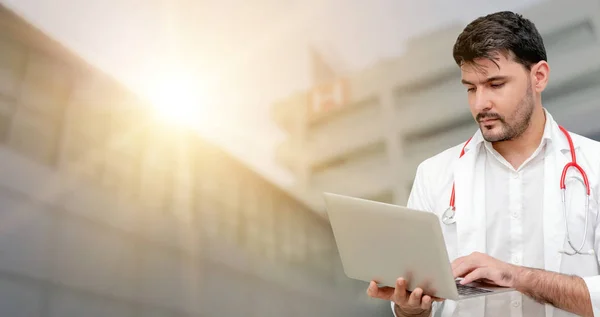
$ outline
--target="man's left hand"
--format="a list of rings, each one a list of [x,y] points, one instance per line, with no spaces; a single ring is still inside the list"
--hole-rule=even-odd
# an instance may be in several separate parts
[[[514,283],[520,271],[520,267],[507,263],[501,261],[483,253],[475,252],[470,255],[458,258],[452,262],[452,270],[455,278],[462,277],[461,285],[467,284],[476,281],[480,281],[486,283],[503,287],[514,287]]]

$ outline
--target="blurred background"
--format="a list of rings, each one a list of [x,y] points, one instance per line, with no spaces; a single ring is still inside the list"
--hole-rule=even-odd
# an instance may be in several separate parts
[[[323,190],[397,204],[406,204],[417,165],[426,158],[467,139],[476,130],[451,52],[456,37],[469,20],[499,10],[516,10],[533,20],[543,35],[552,71],[543,104],[561,124],[574,132],[600,140],[600,0],[505,1],[293,1],[243,1],[127,0],[83,1],[3,0],[0,7],[0,310],[2,316],[339,316],[392,316],[389,303],[367,298],[365,283],[346,278],[320,196]]]

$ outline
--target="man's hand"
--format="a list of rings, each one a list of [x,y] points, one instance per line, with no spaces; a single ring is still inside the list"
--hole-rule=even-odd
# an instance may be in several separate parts
[[[465,277],[460,283],[465,284],[479,280],[483,282],[505,287],[513,288],[538,302],[542,304],[549,304],[560,309],[582,316],[593,316],[593,310],[589,291],[585,282],[581,277],[531,268],[517,266],[503,262],[487,255],[476,252],[470,255],[459,258],[452,262],[452,269],[455,277]]]
[[[378,287],[377,282],[371,281],[366,293],[371,297],[391,301],[396,304],[396,314],[400,316],[429,316],[431,311],[432,304],[434,300],[439,301],[442,299],[434,298],[428,295],[423,295],[423,290],[420,288],[415,288],[412,292],[408,292],[406,289],[408,283],[403,278],[399,278],[396,282],[395,288],[389,287]]]
[[[462,277],[461,285],[467,284],[476,281],[480,281],[486,283],[503,287],[514,287],[517,276],[521,269],[521,267],[503,262],[488,255],[477,252],[475,252],[467,256],[461,257],[452,262],[452,270],[455,278],[458,277]]]

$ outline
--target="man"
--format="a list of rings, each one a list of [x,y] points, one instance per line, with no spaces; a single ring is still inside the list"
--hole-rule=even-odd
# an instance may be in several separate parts
[[[577,160],[588,173],[591,190],[589,213],[591,221],[584,224],[585,203],[570,203],[569,233],[574,245],[584,240],[586,247],[581,254],[567,255],[558,252],[567,245],[559,183],[562,168],[571,158],[566,131],[562,132],[542,104],[541,94],[547,86],[550,71],[542,38],[532,22],[513,12],[498,12],[477,19],[470,23],[458,37],[453,49],[453,56],[460,69],[471,112],[479,127],[473,138],[424,161],[418,167],[408,206],[441,215],[448,206],[448,200],[456,184],[456,223],[442,226],[455,277],[464,277],[464,284],[476,280],[513,288],[519,291],[475,299],[454,303],[461,315],[531,316],[564,315],[570,313],[585,316],[600,316],[600,285],[597,256],[585,253],[592,247],[598,247],[600,232],[596,223],[600,147],[599,143],[572,133],[568,134],[577,149]],[[431,297],[418,288],[411,292],[406,291],[407,281],[399,277],[395,288],[379,287],[372,281],[367,291],[369,296],[392,301],[394,316],[430,316],[435,309],[442,312],[447,301]],[[585,199],[581,189],[571,200]]]

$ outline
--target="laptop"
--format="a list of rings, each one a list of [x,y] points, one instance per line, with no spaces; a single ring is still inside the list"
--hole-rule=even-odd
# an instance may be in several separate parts
[[[425,294],[444,299],[457,300],[511,291],[515,289],[493,286],[475,282],[465,285],[459,284],[460,279],[454,279],[439,219],[433,213],[410,209],[405,207],[330,193],[324,193],[326,208],[345,274],[350,278],[367,282],[375,281],[381,286],[395,287],[396,278],[403,277],[409,282],[407,289],[411,291],[418,287],[422,288]]]

